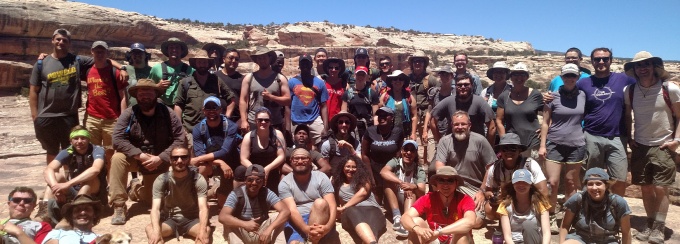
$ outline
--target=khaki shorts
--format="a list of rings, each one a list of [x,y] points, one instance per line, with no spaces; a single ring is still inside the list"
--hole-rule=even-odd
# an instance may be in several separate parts
[[[101,145],[104,149],[109,150],[113,150],[112,143],[112,135],[117,119],[102,119],[91,116],[86,113],[85,116],[85,128],[89,131],[91,135],[90,142],[95,145]]]
[[[675,182],[676,166],[674,161],[672,152],[668,149],[662,149],[658,146],[647,146],[638,143],[637,146],[632,148],[631,163],[631,173],[633,171],[631,183],[638,185],[645,185],[652,184],[658,186],[670,186]]]

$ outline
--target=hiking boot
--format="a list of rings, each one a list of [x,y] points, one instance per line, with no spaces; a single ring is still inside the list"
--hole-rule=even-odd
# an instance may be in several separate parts
[[[139,202],[140,200],[139,193],[141,189],[142,185],[142,183],[140,179],[136,178],[130,181],[130,184],[128,192],[129,199],[132,201]]]
[[[648,241],[650,235],[652,231],[653,223],[655,222],[651,221],[651,223],[648,219],[648,222],[644,229],[636,234],[634,238],[640,241]]]
[[[556,219],[556,217],[553,213],[553,215],[550,215],[550,231],[552,235],[556,235],[560,233],[559,232],[560,229]]]
[[[126,222],[126,218],[127,206],[125,205],[121,206],[114,206],[114,213],[111,220],[111,225],[124,225]]]
[[[40,200],[42,201],[38,201],[38,209],[36,214],[34,218],[35,221],[42,222],[50,222],[51,220],[48,213],[48,201]]]
[[[656,222],[658,223],[655,223],[648,238],[648,242],[654,244],[660,244],[664,243],[665,238],[664,233],[665,227],[664,223]]]

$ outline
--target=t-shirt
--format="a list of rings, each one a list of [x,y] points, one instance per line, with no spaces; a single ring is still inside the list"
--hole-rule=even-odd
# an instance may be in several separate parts
[[[454,167],[462,178],[469,184],[479,189],[486,171],[486,166],[498,160],[493,149],[487,140],[479,134],[472,132],[469,136],[468,140],[463,141],[459,141],[450,134],[445,136],[440,139],[435,156],[436,161],[443,162],[445,165]]]
[[[73,149],[73,153],[69,153],[70,148],[62,150],[58,153],[54,160],[58,161],[60,165],[69,167],[69,177],[74,178],[78,176],[87,169],[91,167],[94,161],[98,159],[105,160],[105,150],[100,146],[90,144],[87,151],[85,155],[80,155]],[[106,176],[105,170],[101,170],[99,175]],[[75,166],[71,166],[71,162],[75,162]]]
[[[87,87],[88,91],[87,104],[87,114],[96,118],[105,119],[116,119],[121,113],[121,100],[123,97],[118,96],[118,91],[114,89],[113,83],[115,77],[116,87],[118,89],[125,89],[128,85],[127,81],[120,79],[118,69],[114,73],[112,65],[108,65],[103,68],[92,67],[87,75]]]
[[[620,219],[626,215],[630,215],[631,211],[625,199],[618,195],[612,193],[608,193],[614,196],[607,196],[612,204],[605,206],[605,201],[598,203],[588,200],[583,201],[583,195],[588,193],[583,192],[574,194],[564,203],[564,207],[575,214],[576,222],[571,226],[576,230],[576,234],[582,237],[609,238],[605,243],[615,242],[616,239],[613,234],[614,231],[618,232],[618,230],[614,230],[616,223],[616,219]],[[585,215],[586,208],[590,208],[589,214],[591,215],[588,222]],[[616,206],[613,212],[610,208]],[[588,206],[581,206],[584,202]],[[612,212],[616,213],[617,216],[613,216]]]
[[[592,135],[607,137],[624,135],[623,131],[625,130],[624,121],[624,88],[628,85],[636,83],[636,80],[621,73],[612,73],[607,78],[599,78],[592,76],[579,80],[576,85],[581,90],[586,94],[586,100],[584,122],[584,130]]]
[[[311,207],[314,201],[328,194],[333,194],[334,190],[329,178],[323,173],[316,171],[311,171],[310,182],[296,182],[294,178],[294,174],[289,174],[284,177],[279,184],[278,189],[281,200],[292,197],[296,204],[298,210],[301,215],[305,215],[311,213]]]
[[[414,184],[425,183],[427,176],[425,170],[419,166],[417,162],[412,162],[410,166],[405,166],[402,158],[395,157],[386,164],[386,165],[391,167],[391,172],[395,174],[399,180],[406,182]],[[403,192],[403,189],[399,188],[399,192]]]
[[[494,97],[495,89],[495,84],[496,83],[492,84],[488,87],[483,89],[480,95],[487,99],[487,102],[494,112],[494,114],[497,110],[497,97]],[[505,80],[505,85],[501,93],[501,95],[503,91],[509,90],[512,88],[512,84],[511,84],[506,81]]]
[[[399,127],[395,126],[385,140],[378,131],[377,126],[372,126],[367,129],[367,133],[365,134],[363,139],[368,141],[369,148],[363,150],[367,150],[366,154],[370,159],[372,164],[383,166],[390,160],[397,155],[397,153],[401,148],[404,138],[402,131]]]
[[[325,85],[327,89],[328,97],[327,104],[328,114],[328,118],[331,118],[341,111],[342,101],[342,97],[345,91],[345,87],[343,86],[343,82],[339,82],[334,85],[332,85],[326,81]]]
[[[456,96],[449,96],[438,103],[432,110],[432,116],[450,118],[458,110],[466,111],[470,115],[471,131],[485,136],[485,124],[495,118],[495,114],[491,108],[482,97],[473,94],[471,100],[466,102],[462,102],[456,101]],[[449,130],[447,134],[450,133],[450,127]]]
[[[190,76],[185,78],[180,81],[180,86],[174,100],[174,104],[178,106],[182,109],[182,119],[184,127],[188,132],[192,131],[194,126],[200,122],[204,118],[203,109],[203,103],[206,98],[210,96],[214,96],[219,98],[224,109],[225,107],[232,102],[234,95],[230,89],[223,83],[218,80],[216,75],[209,74],[205,84],[202,86],[196,81],[194,76]],[[185,87],[188,88],[185,92]],[[184,85],[186,82],[188,86]]]
[[[335,155],[330,155],[331,149],[330,140],[336,140],[334,139],[329,138],[329,139],[323,142],[320,151],[323,158],[329,158],[332,156],[343,157],[349,155],[350,155],[350,151],[347,149],[343,147],[343,148],[338,147],[335,151]],[[361,154],[361,142],[358,140],[349,140],[347,141],[351,143],[353,141],[355,142],[353,146],[355,150],[355,153],[359,155]]]
[[[528,221],[539,227],[540,232],[540,216],[543,212],[547,211],[550,207],[549,203],[538,202],[538,208],[539,210],[537,214],[534,206],[530,207],[528,211],[524,214],[518,213],[513,209],[513,205],[506,206],[504,201],[502,201],[497,209],[497,213],[502,216],[508,216],[510,223],[512,239],[515,242],[520,242],[524,240],[522,233],[523,233],[523,223]]]
[[[442,101],[448,97],[455,96],[455,90],[451,90],[451,93],[447,94],[441,94],[441,90],[438,86],[437,88],[430,88],[430,92],[431,96],[429,98],[430,103],[429,108],[432,109],[438,105]],[[449,121],[451,117],[449,116],[437,116],[437,129],[441,135],[445,135],[451,133],[451,125]]]
[[[33,69],[30,80],[30,85],[41,87],[38,95],[37,114],[38,117],[49,117],[74,116],[78,114],[78,109],[81,105],[80,91],[81,87],[80,81],[82,77],[76,77],[79,75],[83,76],[87,69],[93,65],[94,61],[91,57],[79,56],[79,67],[81,74],[77,74],[76,55],[68,53],[67,56],[57,60],[50,55],[43,60],[42,68],[39,72],[37,62]]]
[[[80,244],[88,244],[96,239],[97,235],[93,232],[81,232],[74,230],[54,229],[49,232],[41,244],[45,244],[48,241],[53,239],[58,240],[59,243]]]
[[[547,139],[551,142],[561,145],[573,147],[577,147],[585,145],[585,137],[581,125],[584,115],[585,104],[586,96],[584,92],[579,90],[579,92],[577,96],[571,98],[563,95],[559,92],[552,93],[554,100],[547,105],[551,110],[551,123],[547,135]]]
[[[200,124],[195,126],[192,132],[193,140],[193,149],[196,157],[204,155],[212,152],[215,159],[220,159],[226,162],[233,170],[240,165],[240,155],[237,147],[239,146],[238,142],[236,138],[238,131],[238,127],[235,122],[227,119],[226,122],[227,123],[226,136],[224,129],[224,120],[220,120],[218,127],[211,128],[206,122],[205,127],[206,131],[202,134]],[[221,118],[225,118],[223,115]]]
[[[465,212],[470,211],[475,211],[475,204],[472,198],[459,192],[454,192],[453,198],[447,207],[448,211],[448,215],[445,215],[443,211],[444,207],[439,192],[430,192],[416,200],[412,207],[417,211],[420,216],[426,216],[426,220],[430,229],[433,230],[440,230],[464,217]],[[442,242],[449,238],[449,236],[443,235],[438,238]]]
[[[633,89],[634,93],[632,108],[633,108],[634,128],[634,137],[635,141],[641,144],[649,146],[659,146],[668,141],[673,139],[675,126],[673,123],[674,120],[671,109],[664,100],[662,86],[661,82],[657,82],[656,84],[648,88],[644,88],[636,84]],[[667,82],[668,92],[671,104],[680,103],[680,88],[672,82]],[[625,104],[630,106],[630,86],[625,91]]]
[[[160,97],[163,102],[166,106],[172,107],[174,104],[174,100],[179,87],[181,87],[180,80],[186,77],[193,75],[195,69],[191,67],[185,63],[180,63],[179,65],[172,67],[166,60],[167,70],[168,74],[165,78],[170,81],[170,84],[163,94]],[[163,70],[162,67],[163,63],[160,63],[152,67],[149,75],[149,79],[151,79],[158,83],[164,78]],[[183,65],[187,66],[185,74],[181,74]]]
[[[138,69],[131,65],[126,65],[126,71],[127,71],[129,75],[128,80],[128,85],[126,88],[126,94],[128,98],[128,107],[130,107],[136,104],[137,104],[137,99],[129,95],[129,92],[128,92],[131,87],[134,87],[139,79],[143,79],[148,78],[151,70],[151,67],[147,65],[144,68]]]
[[[252,198],[246,194],[247,190],[245,185],[240,187],[244,193],[244,204],[239,219],[247,221],[252,220],[250,219],[261,217],[268,213],[268,209],[264,210],[260,209],[259,197],[257,195]],[[267,194],[266,201],[269,208],[282,200],[273,192],[265,187]],[[233,210],[236,206],[238,198],[233,190],[228,196],[224,206],[229,207]]]
[[[238,72],[236,72],[229,76],[225,74],[222,70],[215,72],[215,73],[220,81],[228,86],[234,94],[236,101],[234,108],[234,112],[232,112],[230,119],[233,121],[237,121],[240,119],[239,106],[239,102],[241,91],[241,87],[243,80],[244,75]]]
[[[167,184],[166,188],[169,192],[166,197],[163,189],[164,179],[163,175],[158,176],[154,182],[152,195],[154,199],[160,199],[164,202],[161,212],[165,214],[170,218],[177,217],[182,217],[190,219],[194,219],[198,218],[199,210],[197,199],[202,197],[205,198],[207,194],[207,183],[204,177],[199,174],[195,184],[191,173],[180,179],[173,177],[172,178],[173,172],[168,172]],[[195,187],[196,196],[191,196],[192,191],[191,187]]]
[[[555,77],[550,83],[548,90],[552,92],[557,92],[559,89],[564,83],[560,75],[559,75]],[[591,76],[590,71],[590,70],[580,67],[579,66],[580,72],[581,70],[579,79],[581,79],[586,78]]]
[[[356,193],[353,188],[349,185],[347,185],[343,184],[340,188],[338,194],[340,198],[345,203],[349,201]],[[369,191],[369,197],[366,199],[354,205],[355,206],[366,206],[380,208],[380,207],[375,198],[373,193]]]
[[[497,178],[501,181],[497,182],[494,174],[496,166],[503,164],[502,159],[493,164],[488,168],[488,172],[486,181],[486,185],[487,189],[495,189],[499,188],[505,184],[511,182],[513,172],[523,166],[526,169],[530,171],[532,175],[532,180],[534,185],[546,180],[546,178],[540,166],[534,159],[530,158],[524,159],[520,157],[517,164],[515,168],[511,169],[507,169],[505,166],[501,167],[501,171]],[[526,160],[527,162],[521,161]]]
[[[262,95],[262,91],[266,90],[271,94],[277,96],[281,96],[281,87],[280,83],[283,76],[273,71],[272,74],[266,77],[259,77],[256,73],[252,73],[249,81],[250,85],[248,93],[249,98],[247,119],[250,124],[255,124],[255,111],[262,107],[268,108],[272,114],[270,118],[271,120],[271,125],[280,125],[284,122],[283,115],[283,106],[271,100],[265,100]]]
[[[536,147],[540,142],[540,138],[536,131],[540,126],[538,119],[537,112],[542,111],[544,105],[541,93],[536,89],[532,89],[527,99],[517,105],[510,97],[510,91],[504,91],[497,100],[498,107],[504,109],[504,120],[506,131],[506,133],[514,133],[518,135],[522,144],[532,148]]]
[[[291,119],[293,123],[306,124],[313,122],[321,113],[321,104],[326,102],[328,100],[329,96],[327,89],[324,89],[325,87],[324,81],[316,77],[312,77],[312,83],[310,87],[306,85],[299,79],[303,79],[299,76],[289,79],[289,86],[291,90]]]
[[[426,110],[428,106],[428,92],[429,88],[441,86],[440,85],[437,78],[433,75],[426,74],[418,79],[416,75],[412,73],[409,77],[411,81],[409,85],[411,91],[411,95],[416,99],[416,107],[420,110]]]
[[[27,219],[19,220],[21,219],[9,219],[8,223],[9,222],[16,225],[30,238],[38,243],[42,242],[45,237],[52,229],[50,225],[46,222],[40,222]],[[0,242],[4,241],[5,244],[20,244],[19,240],[14,236],[9,234],[0,236]],[[5,221],[0,221],[2,224]]]
[[[368,125],[372,125],[372,118],[373,114],[372,105],[379,105],[379,93],[374,90],[367,84],[363,89],[359,91],[355,90],[348,90],[343,93],[342,97],[342,101],[347,102],[348,112],[354,115],[359,119],[365,119]],[[354,92],[353,93],[350,100],[350,92]]]

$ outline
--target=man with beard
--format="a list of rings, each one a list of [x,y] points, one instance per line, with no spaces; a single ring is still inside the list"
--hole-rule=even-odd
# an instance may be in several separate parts
[[[281,243],[286,242],[280,234],[283,229],[283,226],[290,216],[290,211],[277,195],[272,191],[264,187],[265,177],[264,169],[261,165],[253,164],[246,169],[245,176],[245,185],[238,187],[235,191],[230,194],[219,215],[219,220],[224,226],[224,235],[229,243],[245,243],[249,244],[266,243]],[[268,214],[268,209],[274,208],[277,212],[271,218]]]
[[[292,151],[298,148],[303,148],[309,151],[312,160],[313,166],[312,164],[313,170],[317,170],[323,172],[329,177],[331,176],[331,167],[327,159],[323,158],[321,153],[317,151],[312,150],[312,144],[310,138],[310,128],[306,125],[302,124],[297,126],[294,131],[293,138],[293,144],[286,149],[286,164],[283,165],[282,174],[286,175],[293,171],[292,166],[291,157]]]
[[[130,47],[130,51],[126,53],[126,59],[129,64],[125,66],[129,74],[128,85],[126,88],[126,95],[128,104],[127,108],[137,104],[136,99],[129,96],[129,89],[135,86],[138,80],[148,78],[151,70],[151,68],[148,63],[151,56],[151,54],[146,51],[145,46],[141,43],[133,43]]]
[[[232,190],[233,171],[240,165],[239,153],[237,149],[240,142],[236,123],[228,119],[225,115],[220,114],[221,102],[217,97],[211,96],[204,100],[203,105],[203,113],[205,118],[192,129],[194,150],[194,156],[191,160],[191,165],[198,166],[198,171],[203,177],[207,179],[211,176],[217,177],[215,184],[209,189],[207,194],[209,198],[217,195],[218,202],[218,206],[223,205],[227,197],[227,193]]]
[[[144,175],[141,187],[132,187],[130,197],[146,204],[151,204],[151,187],[155,179],[162,173],[168,171],[169,167],[171,148],[184,145],[185,135],[180,118],[167,107],[157,101],[157,99],[165,89],[157,86],[153,80],[147,79],[140,79],[136,86],[130,89],[131,96],[137,98],[138,104],[125,110],[121,115],[118,120],[113,133],[113,146],[117,152],[113,155],[109,178],[110,203],[114,206],[114,214],[111,221],[113,225],[121,225],[126,223],[126,207],[125,203],[128,198],[128,194],[125,189],[129,172],[139,171]]]
[[[335,228],[336,212],[337,205],[335,200],[334,189],[329,179],[325,174],[316,171],[312,171],[312,166],[310,154],[305,148],[296,148],[292,153],[291,158],[293,169],[293,174],[286,175],[281,181],[278,188],[280,196],[291,214],[290,219],[285,225],[284,230],[287,242],[293,244],[304,243],[307,241],[314,243],[340,243],[339,236]]]
[[[223,67],[216,74],[221,83],[225,84],[230,88],[234,95],[237,101],[233,103],[234,105],[233,111],[228,118],[234,122],[238,124],[240,119],[239,104],[238,100],[240,96],[241,90],[241,86],[243,81],[244,75],[237,71],[240,59],[240,54],[235,48],[229,48],[224,51],[223,56]]]
[[[482,135],[475,133],[471,133],[471,121],[469,115],[464,111],[456,111],[452,117],[452,123],[453,133],[442,137],[437,146],[437,150],[435,158],[435,170],[445,166],[450,166],[456,169],[465,181],[459,184],[460,191],[473,198],[476,207],[477,217],[475,224],[476,227],[481,227],[484,216],[484,205],[486,201],[485,195],[480,189],[483,183],[485,174],[487,167],[494,163],[497,159],[493,149],[489,143]]]
[[[174,100],[180,86],[180,80],[184,78],[192,75],[195,70],[180,60],[188,55],[188,47],[186,43],[177,38],[173,37],[161,44],[161,52],[169,59],[166,61],[153,66],[150,72],[149,79],[155,80],[153,81],[157,83],[157,86],[163,89],[163,93],[160,98],[165,105],[171,108],[174,108]]]
[[[93,227],[98,224],[101,217],[100,202],[96,200],[91,196],[83,194],[84,195],[77,195],[73,202],[65,204],[62,210],[62,214],[69,224],[69,228],[61,229],[55,229],[49,232],[42,243],[47,244],[72,243],[89,243],[94,241],[97,236],[93,231]]]
[[[50,232],[52,228],[47,222],[40,222],[31,220],[30,217],[36,206],[37,196],[33,189],[26,187],[15,187],[8,195],[8,204],[9,218],[0,221],[0,241],[9,244],[29,243],[31,241],[35,241],[35,243],[41,243],[48,232]]]
[[[436,125],[438,117],[450,117],[457,111],[465,111],[472,120],[471,131],[480,135],[485,136],[492,146],[495,142],[495,135],[496,131],[495,120],[495,115],[493,111],[486,101],[481,97],[472,93],[472,77],[468,74],[464,73],[455,75],[456,95],[447,97],[439,102],[431,111],[432,119]],[[432,130],[435,141],[439,141],[443,135],[437,130]],[[488,129],[485,134],[485,124]]]
[[[313,75],[323,80],[325,80],[326,73],[325,73],[323,65],[324,62],[327,58],[328,57],[326,49],[322,48],[318,48],[315,53],[315,55],[313,59],[316,64],[316,68],[313,69],[312,72]]]
[[[195,243],[210,243],[211,231],[209,224],[209,211],[206,194],[207,190],[207,184],[205,178],[196,171],[196,169],[189,165],[191,157],[189,150],[182,146],[173,148],[171,155],[172,172],[166,172],[161,176],[155,179],[153,186],[153,197],[152,208],[150,212],[151,223],[147,225],[145,231],[150,243],[163,243],[163,238],[175,235],[179,242],[179,237],[187,234],[195,238]]]
[[[582,60],[582,54],[581,50],[575,47],[573,47],[568,49],[565,53],[565,65],[570,63],[575,64],[579,67],[580,77],[578,78],[586,78],[591,75],[591,71],[579,65]],[[560,87],[564,84],[561,75],[557,75],[550,83],[548,91],[553,92],[558,92]]]
[[[383,57],[379,59],[379,65],[380,73],[379,77],[373,80],[372,83],[372,88],[374,88],[374,90],[378,91],[380,95],[387,91],[387,86],[386,82],[387,80],[387,76],[393,72],[393,66],[391,58],[388,56],[383,56]]]
[[[459,53],[454,56],[454,64],[456,68],[456,76],[464,74],[468,74],[471,78],[471,85],[470,90],[472,94],[479,96],[483,88],[479,76],[470,74],[467,70],[468,60],[468,55],[465,53]]]
[[[315,147],[319,147],[322,141],[321,136],[326,134],[328,127],[328,111],[326,103],[329,97],[329,93],[325,86],[324,81],[316,77],[311,74],[312,66],[312,59],[310,55],[305,54],[300,56],[299,61],[300,75],[290,78],[289,85],[291,88],[291,120],[294,131],[297,126],[304,125],[309,127],[311,133],[310,136]]]
[[[226,48],[225,46],[214,43],[206,43],[202,48],[202,50],[206,51],[209,57],[214,59],[215,61],[214,65],[209,68],[209,73],[214,74],[219,71],[222,67],[224,54],[225,54]]]

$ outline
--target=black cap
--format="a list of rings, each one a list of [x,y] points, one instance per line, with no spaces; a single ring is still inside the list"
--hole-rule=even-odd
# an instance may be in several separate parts
[[[314,61],[313,60],[313,58],[308,54],[304,54],[299,57],[299,63],[301,63],[305,60],[309,61],[310,62]]]
[[[357,49],[356,49],[354,57],[356,57],[360,55],[363,55],[368,56],[368,50],[365,48],[359,48]]]

